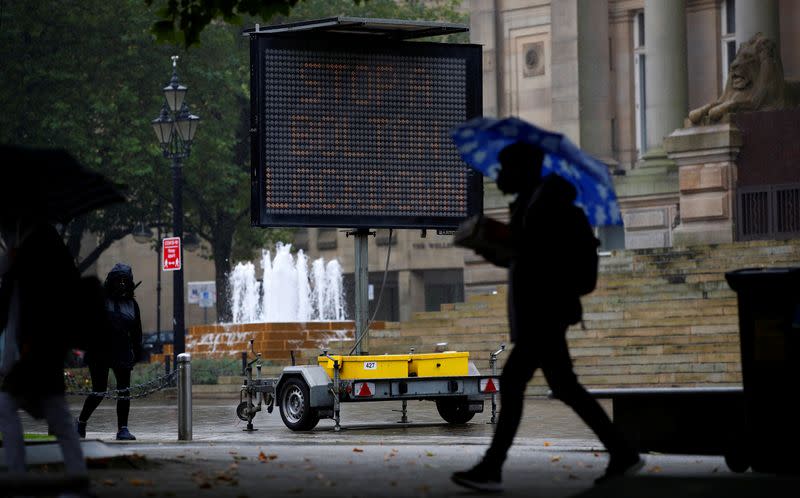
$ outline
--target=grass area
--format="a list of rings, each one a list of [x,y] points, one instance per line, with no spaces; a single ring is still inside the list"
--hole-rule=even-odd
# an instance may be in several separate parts
[[[56,441],[56,437],[47,434],[31,433],[24,433],[24,441]],[[2,432],[0,435],[0,442],[2,442],[3,438]]]

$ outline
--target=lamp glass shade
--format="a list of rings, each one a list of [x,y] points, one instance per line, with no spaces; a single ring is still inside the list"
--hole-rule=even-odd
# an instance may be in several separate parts
[[[161,145],[166,146],[172,138],[172,122],[167,115],[166,109],[163,109],[160,116],[152,121],[153,129],[156,133],[156,137]]]
[[[192,142],[200,119],[197,115],[189,115],[184,117],[179,118],[176,123],[178,132],[181,139],[185,142]]]
[[[163,92],[170,110],[174,112],[180,110],[184,101],[187,90],[187,87],[176,83],[172,83],[163,88]]]

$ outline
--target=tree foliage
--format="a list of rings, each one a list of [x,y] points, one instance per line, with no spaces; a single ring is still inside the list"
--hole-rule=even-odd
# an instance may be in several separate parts
[[[46,0],[36,2],[5,2],[0,10],[0,106],[0,143],[65,148],[86,165],[127,186],[128,203],[86,215],[65,226],[65,236],[82,269],[89,268],[105,249],[134,230],[138,224],[162,221],[167,232],[171,222],[172,176],[169,161],[162,157],[149,121],[156,117],[164,99],[161,91],[171,76],[170,56],[179,52],[178,74],[181,82],[189,87],[187,102],[192,112],[202,118],[191,154],[183,163],[185,230],[196,232],[211,245],[207,256],[215,262],[219,317],[228,318],[227,277],[233,260],[251,258],[255,249],[287,237],[287,231],[254,229],[249,226],[250,168],[249,121],[249,46],[236,23],[251,24],[271,17],[272,24],[339,15],[369,17],[464,21],[466,16],[458,11],[458,0],[442,0],[438,2],[379,0],[356,2],[349,0],[262,1],[248,0]],[[156,43],[153,34],[153,19],[166,20],[171,18],[174,34],[172,44]],[[80,246],[87,231],[97,237],[96,244],[88,248]],[[190,51],[180,48],[194,44]]]
[[[160,6],[156,12],[158,17],[152,24],[152,31],[159,41],[182,44],[187,47],[200,43],[200,35],[204,29],[218,19],[231,24],[239,25],[250,19],[273,23],[345,15],[364,17],[439,20],[457,21],[466,19],[466,15],[459,11],[460,0],[323,0],[145,0],[148,6],[155,4]]]

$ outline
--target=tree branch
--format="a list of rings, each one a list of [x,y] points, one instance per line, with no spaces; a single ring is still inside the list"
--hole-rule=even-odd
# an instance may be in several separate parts
[[[83,273],[85,271],[100,258],[98,257],[115,242],[123,238],[132,232],[132,228],[128,227],[128,228],[116,230],[108,233],[101,243],[78,264],[78,269],[79,273]]]

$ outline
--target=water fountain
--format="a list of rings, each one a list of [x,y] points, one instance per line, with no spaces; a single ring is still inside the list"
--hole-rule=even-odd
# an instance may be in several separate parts
[[[255,266],[252,262],[238,263],[229,276],[230,296],[233,323],[275,322],[341,321],[346,319],[343,304],[342,269],[337,259],[326,262],[321,258],[313,261],[311,275],[308,271],[308,258],[301,249],[295,257],[291,254],[291,244],[277,243],[275,257],[271,260],[271,251],[262,250],[261,267],[263,272],[261,282],[257,281]]]
[[[325,261],[322,257],[312,261],[309,273],[309,259],[301,249],[293,256],[290,245],[278,242],[274,252],[262,250],[260,266],[262,279],[258,280],[256,265],[252,262],[241,262],[234,267],[229,276],[229,285],[232,322],[228,323],[191,327],[187,336],[187,350],[202,356],[215,356],[234,355],[249,349],[249,341],[253,339],[255,349],[263,354],[265,359],[287,359],[293,351],[342,345],[353,338],[355,328],[345,315],[341,264],[336,260]]]

